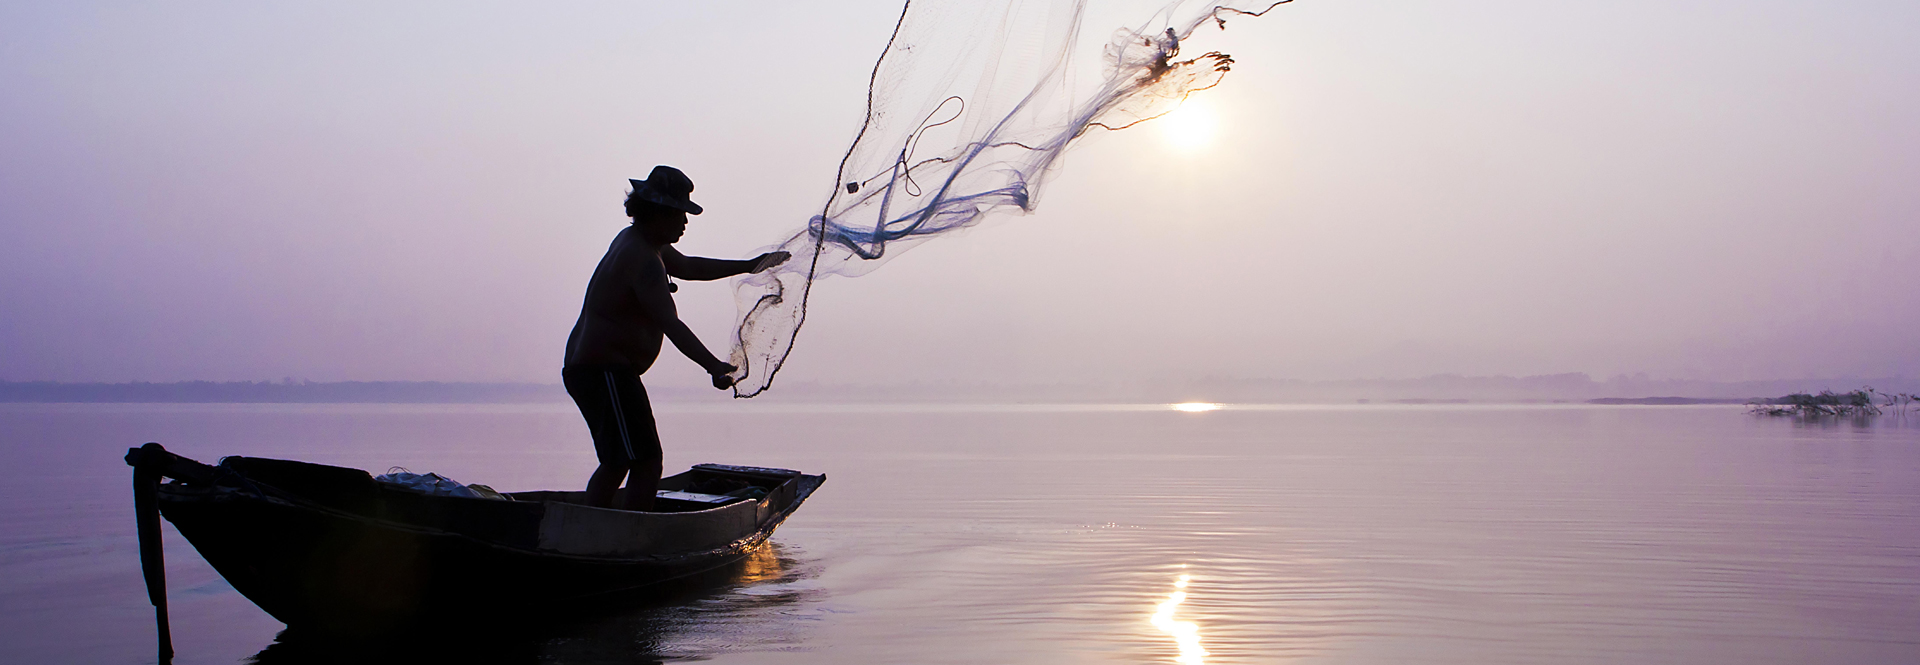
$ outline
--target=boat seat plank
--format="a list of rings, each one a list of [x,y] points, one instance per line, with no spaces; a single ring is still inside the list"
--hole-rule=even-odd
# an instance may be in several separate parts
[[[738,497],[673,490],[661,490],[656,493],[656,497],[683,501],[719,505],[743,499]]]

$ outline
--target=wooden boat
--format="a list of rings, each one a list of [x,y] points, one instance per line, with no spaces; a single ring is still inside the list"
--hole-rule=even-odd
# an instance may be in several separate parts
[[[167,657],[163,568],[159,568],[159,516],[164,515],[234,588],[278,620],[304,631],[354,635],[380,634],[397,628],[562,608],[584,599],[629,593],[736,562],[754,551],[826,478],[790,470],[706,463],[663,480],[654,512],[633,512],[584,506],[584,492],[542,491],[508,493],[505,500],[431,495],[377,481],[363,470],[275,459],[228,457],[214,467],[169,453],[156,443],[130,450],[126,460],[134,468],[144,567],[162,631],[162,656]]]

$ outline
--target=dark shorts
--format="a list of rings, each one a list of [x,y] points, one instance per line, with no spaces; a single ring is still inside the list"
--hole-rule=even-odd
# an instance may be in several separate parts
[[[579,365],[563,368],[563,385],[580,410],[590,429],[599,461],[603,464],[625,466],[636,460],[655,461],[661,460],[662,452],[654,420],[645,390],[636,372],[625,366]]]

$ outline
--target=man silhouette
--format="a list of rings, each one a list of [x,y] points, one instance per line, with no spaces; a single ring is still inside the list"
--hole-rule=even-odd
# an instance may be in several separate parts
[[[735,367],[716,358],[677,316],[669,277],[704,281],[763,271],[790,258],[786,252],[771,252],[749,260],[725,260],[684,256],[672,246],[685,233],[688,214],[700,215],[702,208],[689,199],[694,184],[677,168],[657,165],[646,180],[630,180],[633,188],[624,205],[632,224],[618,233],[590,280],[579,317],[568,340],[562,381],[590,427],[599,462],[587,485],[587,504],[611,508],[616,491],[625,480],[627,491],[620,509],[650,511],[662,472],[662,452],[651,409],[640,376],[658,359],[663,337],[708,372],[716,389],[730,388]]]

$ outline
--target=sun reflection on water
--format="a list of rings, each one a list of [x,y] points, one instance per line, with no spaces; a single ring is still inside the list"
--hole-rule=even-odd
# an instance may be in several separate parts
[[[785,566],[774,546],[769,543],[764,543],[740,563],[740,572],[736,584],[743,586],[780,578],[786,572]]]
[[[1176,621],[1173,617],[1175,611],[1184,601],[1187,595],[1184,590],[1190,579],[1189,575],[1181,574],[1175,582],[1175,589],[1166,600],[1160,603],[1149,621],[1157,628],[1173,637],[1181,654],[1174,660],[1183,665],[1202,665],[1208,652],[1201,647],[1196,624],[1190,621]]]
[[[1216,403],[1198,402],[1187,402],[1169,405],[1172,409],[1185,412],[1194,413],[1212,411],[1220,409],[1221,405]]]

